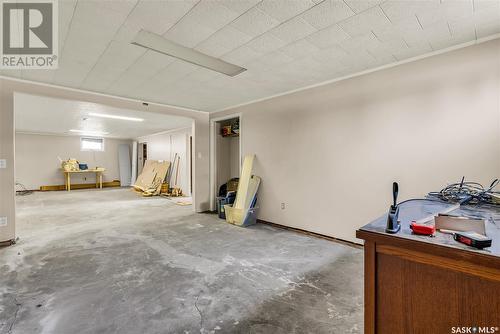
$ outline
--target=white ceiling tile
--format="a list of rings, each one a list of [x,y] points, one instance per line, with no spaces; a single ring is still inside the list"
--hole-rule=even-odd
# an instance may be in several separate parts
[[[131,44],[113,41],[102,55],[97,63],[84,81],[81,87],[93,88],[97,87],[107,89],[120,75],[137,61],[144,53],[144,49],[140,47]]]
[[[377,65],[378,63],[377,59],[367,51],[363,50],[350,55],[350,57],[343,59],[342,63],[348,68],[351,73],[355,73],[361,71],[371,68]]]
[[[178,24],[173,27],[166,33],[162,36],[174,42],[182,45],[186,47],[192,48],[209,37],[211,35],[216,32],[216,30],[203,25],[199,25],[194,22],[186,21],[182,20],[184,21]]]
[[[325,48],[343,41],[349,39],[350,37],[344,30],[337,25],[333,25],[308,36],[306,39],[313,44],[321,48]]]
[[[465,25],[442,23],[436,23],[428,28],[424,29],[427,39],[431,45],[434,50],[437,50],[460,44],[470,41],[475,40],[475,31],[472,27]]]
[[[181,1],[175,0],[140,0],[133,12],[129,16],[128,20],[137,21],[148,25],[144,26],[153,29],[155,24],[165,24],[160,22],[150,22],[146,23],[146,21],[165,21],[171,23],[177,22],[197,4],[200,0],[185,0]]]
[[[279,50],[271,53],[267,54],[261,58],[261,60],[263,64],[272,68],[276,66],[280,66],[286,63],[293,61],[295,59],[280,51]]]
[[[452,37],[458,39],[462,38],[463,39],[473,40],[476,38],[475,33],[475,25],[472,17],[467,18],[448,22]]]
[[[103,71],[107,68],[111,68],[122,71],[128,68],[141,56],[145,53],[145,49],[141,47],[132,44],[112,41],[109,45],[105,52],[103,53],[95,67]]]
[[[287,44],[286,42],[279,39],[270,33],[266,33],[254,39],[245,45],[247,46],[256,52],[260,54],[265,54],[273,51],[278,49]]]
[[[476,22],[476,26],[477,38],[482,38],[490,36],[495,34],[499,34],[500,32],[500,20],[494,20],[485,22],[477,23]]]
[[[87,75],[85,80],[79,86],[79,88],[92,91],[103,91],[107,90],[110,85],[116,78],[120,74],[112,71],[108,71],[103,73],[94,73]]]
[[[263,0],[257,7],[261,10],[277,20],[281,22],[285,21],[305,11],[316,4],[311,0]]]
[[[409,48],[405,41],[401,38],[397,38],[395,39],[386,41],[379,44],[375,46],[367,47],[367,51],[372,55],[379,61],[383,63],[387,63],[396,61],[394,54],[405,50]]]
[[[202,68],[200,68],[187,75],[186,78],[194,81],[200,83],[204,83],[211,80],[214,80],[224,75],[224,74],[219,73],[208,69]]]
[[[355,13],[341,0],[326,0],[310,9],[300,16],[303,18],[309,23],[313,26],[318,29],[322,29],[327,27],[354,15]]]
[[[159,72],[153,77],[155,80],[159,80],[162,84],[175,82],[176,81],[199,69],[200,67],[196,65],[182,61],[175,61],[164,69]]]
[[[200,43],[195,49],[199,51],[204,54],[217,58],[219,58],[223,55],[231,51],[233,49],[222,46],[213,42],[209,42],[205,41],[205,42]]]
[[[411,44],[408,48],[403,48],[399,50],[394,51],[393,54],[398,60],[402,60],[420,55],[431,52],[433,51],[428,41],[426,40],[424,41],[420,41],[419,43],[415,43]]]
[[[229,23],[241,14],[232,10],[227,7],[222,5],[219,1],[201,1],[196,4],[188,14],[186,14],[178,24],[182,24],[185,22],[192,24],[205,26],[216,31],[224,26]]]
[[[241,66],[254,59],[262,55],[262,53],[257,52],[249,47],[245,45],[244,45],[234,50],[220,58],[227,61]]]
[[[162,34],[155,31],[154,31],[150,29],[144,29],[142,25],[138,23],[134,23],[126,21],[120,28],[114,37],[113,40],[127,43],[133,42],[132,41],[141,29],[147,30],[158,34]]]
[[[246,43],[252,39],[251,37],[236,29],[228,25],[223,28],[198,45],[196,49],[200,51],[208,54],[215,57],[218,57],[231,51]]]
[[[73,87],[79,87],[82,82],[90,70],[92,66],[87,64],[82,64],[67,57],[60,60],[59,67],[54,78],[54,83],[64,86]]]
[[[328,48],[322,50],[311,55],[316,60],[320,61],[323,63],[327,63],[333,61],[333,62],[337,62],[345,58],[350,56],[350,55],[346,50],[339,46],[335,46],[335,45]]]
[[[304,20],[301,18],[297,17],[286,22],[271,30],[270,33],[281,40],[285,41],[288,43],[301,39],[317,31],[317,30]]]
[[[106,1],[98,0],[87,0],[83,1],[78,1],[76,5],[75,12],[73,16],[72,29],[75,22],[85,24],[85,28],[91,28],[96,26],[103,29],[112,29],[117,30],[116,26],[118,22],[118,27],[123,23],[138,1],[136,0]]]
[[[408,42],[412,41],[416,39],[421,39],[424,35],[423,30],[417,20],[416,16],[411,16],[405,20],[393,22],[391,25],[382,27],[374,28],[373,31],[377,38],[382,42],[402,37]]]
[[[498,20],[500,17],[500,0],[499,0],[497,4],[497,6],[493,6],[487,7],[481,10],[477,9],[474,13],[472,17],[476,23],[489,22],[489,21]]]
[[[379,65],[391,63],[397,61],[396,57],[390,52],[386,49],[382,47],[377,48],[369,50],[366,50],[377,60]]]
[[[431,44],[431,46],[433,42],[438,42],[450,39],[452,37],[451,34],[450,28],[447,22],[440,22],[430,26],[423,30],[423,32],[426,37]]]
[[[70,26],[71,21],[73,17],[77,1],[75,0],[69,0],[65,1],[60,1],[58,5],[58,23],[59,27],[58,31],[59,45],[59,50],[63,50],[64,42],[66,39]]]
[[[240,14],[245,12],[260,2],[260,0],[218,0],[219,3],[235,12],[236,12]]]
[[[183,1],[171,0],[164,0],[160,1],[154,0],[141,0],[130,14],[124,24],[115,37],[115,40],[130,42],[141,29],[149,31],[158,34],[163,34],[183,17],[197,2],[196,0]]]
[[[377,29],[386,29],[391,26],[391,23],[383,12],[379,6],[368,9],[360,14],[359,14],[349,18],[338,24],[345,32],[351,36],[355,36],[364,34],[372,30]]]
[[[128,94],[133,94],[134,90],[141,84],[149,78],[146,74],[142,74],[135,72],[127,72],[118,78],[120,79],[114,81],[105,91],[110,94],[122,96]]]
[[[443,19],[448,20],[456,20],[462,18],[471,16],[473,13],[473,7],[472,0],[443,0],[438,7],[432,10],[429,10],[416,13],[420,23],[424,29],[429,26],[442,21]]]
[[[339,43],[341,47],[345,49],[348,53],[354,54],[361,50],[365,50],[367,48],[374,48],[380,46],[380,42],[372,33],[368,33],[363,35],[357,36],[346,40]]]
[[[281,48],[280,51],[286,54],[286,55],[295,59],[298,59],[309,56],[321,50],[315,45],[305,39],[303,39],[287,45]]]
[[[473,0],[473,2],[474,10],[477,11],[488,10],[500,12],[500,1],[498,0]]]
[[[435,39],[431,41],[430,40],[431,47],[432,45],[433,50],[438,50],[450,47],[471,41],[466,35],[461,35],[463,36],[454,36],[447,39]]]
[[[385,1],[383,0],[345,0],[346,4],[356,13],[359,13],[376,6]]]
[[[176,60],[176,59],[167,55],[154,51],[148,50],[144,55],[139,58],[136,62],[127,69],[127,72],[135,73],[139,73],[143,75],[149,76],[153,76],[159,71],[163,69]]]
[[[419,0],[415,1],[411,0],[388,0],[380,4],[380,6],[391,22],[401,21],[406,19],[417,14],[435,11],[439,9],[440,4],[440,0]]]
[[[278,25],[280,22],[269,15],[258,9],[259,8],[254,7],[241,16],[231,23],[231,26],[248,35],[252,37],[260,35]]]

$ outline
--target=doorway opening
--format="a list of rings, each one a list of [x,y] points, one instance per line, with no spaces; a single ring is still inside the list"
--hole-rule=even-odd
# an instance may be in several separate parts
[[[138,173],[136,174],[140,175],[143,169],[145,163],[148,158],[148,153],[147,155],[148,150],[146,141],[138,144],[139,146],[137,160],[138,160],[138,164],[137,169],[138,167]]]
[[[226,184],[232,179],[239,178],[241,165],[241,145],[240,116],[233,117],[218,120],[214,120],[213,126],[214,156],[214,167],[212,175],[214,181],[212,191],[213,204],[215,208],[215,200],[217,196],[220,196],[220,190],[222,186]]]

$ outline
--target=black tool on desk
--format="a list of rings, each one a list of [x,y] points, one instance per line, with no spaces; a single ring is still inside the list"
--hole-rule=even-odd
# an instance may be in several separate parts
[[[398,190],[398,184],[397,182],[393,182],[393,205],[391,205],[389,211],[387,221],[386,232],[389,233],[393,233],[391,234],[397,233],[401,229],[401,225],[399,220],[398,218],[399,212],[399,208],[397,204]]]
[[[492,243],[492,239],[478,233],[474,232],[456,232],[453,234],[454,240],[455,240],[459,242],[475,248],[482,249],[486,247],[490,247]]]

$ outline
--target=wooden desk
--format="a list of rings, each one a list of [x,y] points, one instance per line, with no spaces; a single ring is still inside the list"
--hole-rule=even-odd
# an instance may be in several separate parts
[[[101,188],[102,190],[102,175],[105,171],[104,167],[99,169],[92,169],[73,171],[68,171],[62,170],[65,180],[65,186],[67,191],[71,191],[71,174],[95,173],[96,179],[96,188]]]
[[[407,333],[444,334],[453,333],[453,327],[472,327],[470,333],[500,333],[500,209],[492,206],[463,207],[450,213],[494,219],[487,222],[486,231],[488,236],[493,239],[492,247],[478,250],[456,242],[451,235],[437,233],[435,238],[413,235],[409,227],[410,221],[438,212],[447,207],[447,204],[426,201],[405,203],[400,209],[401,231],[397,234],[385,234],[386,216],[382,217],[358,230],[356,236],[365,240],[364,252],[365,256],[365,333]],[[490,331],[481,331],[480,327],[488,327]],[[473,327],[479,328],[474,332]]]

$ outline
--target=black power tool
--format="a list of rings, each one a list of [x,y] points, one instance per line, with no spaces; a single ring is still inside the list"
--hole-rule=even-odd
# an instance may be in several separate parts
[[[387,221],[386,232],[389,233],[394,234],[400,231],[401,227],[401,226],[400,222],[398,218],[399,212],[399,208],[397,204],[398,190],[398,183],[394,181],[393,186],[393,205],[391,205],[389,211]]]

